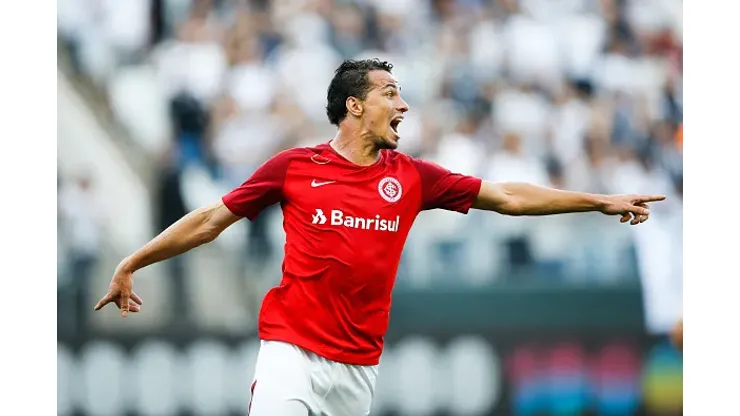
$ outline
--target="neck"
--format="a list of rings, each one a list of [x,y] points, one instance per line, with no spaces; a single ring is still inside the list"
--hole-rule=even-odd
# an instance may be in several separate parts
[[[334,150],[346,159],[354,164],[361,166],[368,166],[374,164],[379,158],[379,149],[373,142],[368,135],[357,129],[353,129],[343,125],[339,129],[337,134],[330,144]]]

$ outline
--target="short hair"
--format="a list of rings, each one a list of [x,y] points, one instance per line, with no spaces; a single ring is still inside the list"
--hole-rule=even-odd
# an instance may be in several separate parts
[[[372,87],[369,80],[368,73],[373,70],[383,70],[391,73],[393,66],[391,63],[374,58],[375,59],[355,60],[346,60],[336,69],[335,74],[328,88],[327,95],[327,100],[326,113],[331,124],[339,126],[340,122],[345,119],[347,114],[346,101],[350,96],[364,100]]]

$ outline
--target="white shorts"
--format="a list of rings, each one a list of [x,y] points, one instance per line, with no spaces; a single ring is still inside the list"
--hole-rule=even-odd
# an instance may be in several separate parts
[[[329,360],[294,345],[276,341],[261,341],[251,392],[249,416],[365,416],[369,414],[375,391],[375,384],[378,372],[378,366],[365,366],[344,364]]]

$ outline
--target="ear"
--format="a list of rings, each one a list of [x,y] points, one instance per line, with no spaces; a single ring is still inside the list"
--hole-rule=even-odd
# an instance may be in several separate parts
[[[356,117],[360,117],[364,111],[363,103],[355,97],[349,96],[346,101],[346,106],[348,113],[353,115]]]

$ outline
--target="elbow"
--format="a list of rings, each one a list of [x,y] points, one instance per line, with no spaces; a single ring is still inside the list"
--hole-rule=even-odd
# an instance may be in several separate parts
[[[485,210],[490,211],[496,212],[503,215],[512,216],[518,216],[525,215],[524,211],[521,205],[514,201],[508,200],[498,201],[494,203],[489,203],[479,204],[473,207]]]
[[[524,205],[518,198],[513,195],[509,194],[506,198],[504,198],[499,205],[497,211],[501,214],[511,216],[520,216],[525,215]]]
[[[199,240],[198,241],[199,245],[201,245],[209,243],[213,241],[217,238],[219,234],[214,232],[205,232],[199,236]]]
[[[502,185],[502,196],[500,199],[500,213],[510,216],[527,216],[536,214],[537,207],[532,198],[531,185],[524,183],[507,183]]]
[[[493,211],[503,215],[516,216],[524,215],[524,205],[521,198],[506,184],[498,184],[494,185],[488,185],[482,191],[473,208],[481,209],[489,211]]]
[[[522,216],[526,214],[523,209],[520,205],[513,203],[508,203],[501,207],[499,213],[509,216]]]
[[[196,245],[198,246],[212,242],[219,236],[222,230],[215,225],[212,220],[212,211],[204,209],[198,212],[198,224],[194,233],[194,237],[196,241]]]
[[[496,202],[494,210],[500,214],[510,216],[518,216],[523,215],[523,204],[512,184],[505,183],[497,185],[499,186],[496,198],[492,198]]]
[[[209,243],[213,241],[220,235],[220,231],[214,227],[210,227],[208,224],[204,224],[204,228],[197,233],[197,241],[198,245],[201,245]]]

